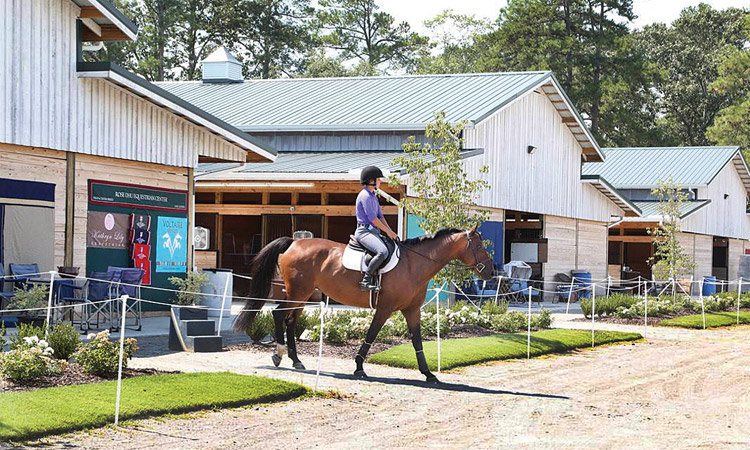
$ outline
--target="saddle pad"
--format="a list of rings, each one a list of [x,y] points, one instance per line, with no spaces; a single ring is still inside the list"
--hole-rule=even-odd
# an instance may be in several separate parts
[[[364,262],[367,255],[365,252],[358,251],[347,245],[346,249],[344,251],[342,259],[342,265],[347,269],[363,272],[365,266]],[[382,266],[378,272],[380,274],[389,272],[397,266],[400,258],[400,248],[396,246],[394,253],[384,266]]]

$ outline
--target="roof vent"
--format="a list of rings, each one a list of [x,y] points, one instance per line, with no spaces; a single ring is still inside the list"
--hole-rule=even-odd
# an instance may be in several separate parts
[[[204,83],[235,83],[243,81],[242,70],[242,64],[222,45],[202,61],[202,79]]]

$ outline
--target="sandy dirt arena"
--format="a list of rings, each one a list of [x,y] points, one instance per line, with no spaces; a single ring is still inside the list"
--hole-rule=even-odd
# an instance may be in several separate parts
[[[74,448],[118,448],[135,449],[160,448],[294,449],[299,448],[407,448],[430,447],[455,448],[617,448],[750,449],[750,326],[728,330],[653,333],[648,342],[607,347],[540,359],[495,363],[441,374],[441,386],[425,386],[419,373],[368,364],[366,368],[372,380],[365,381],[350,379],[353,361],[324,357],[319,388],[336,390],[344,396],[340,399],[314,399],[200,414],[195,418],[164,421],[143,419],[125,430],[108,429],[45,439],[44,446]],[[272,367],[269,354],[235,351],[216,354],[177,353],[133,359],[132,366],[173,370],[221,370],[269,376],[314,385],[315,371],[295,372],[286,358],[280,370]],[[308,356],[303,359],[309,369],[315,369],[318,359]]]

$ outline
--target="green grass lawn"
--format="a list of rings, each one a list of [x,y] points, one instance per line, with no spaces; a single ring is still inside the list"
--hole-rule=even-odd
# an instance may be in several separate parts
[[[695,314],[663,320],[659,322],[659,326],[680,327],[682,328],[703,329],[703,319],[701,314]],[[730,326],[737,324],[737,313],[736,312],[720,312],[706,313],[706,328],[712,328]],[[739,316],[740,324],[750,324],[750,312],[746,311],[741,311]]]
[[[478,364],[483,362],[527,357],[527,335],[523,333],[513,333],[471,338],[449,339],[441,341],[441,370],[448,370],[453,368]],[[532,332],[531,341],[531,356],[538,356],[556,353],[562,353],[577,349],[591,346],[591,330],[549,329]],[[411,344],[403,344],[373,355],[368,361],[373,363],[405,368],[418,369],[414,350]],[[609,331],[596,331],[594,342],[598,345],[637,340],[642,338],[641,334]],[[424,342],[424,349],[429,368],[433,371],[437,369],[437,345],[435,341]]]
[[[305,394],[310,390],[301,385],[268,378],[222,372],[208,373],[170,374],[132,377],[122,381],[120,420],[227,407],[232,407],[292,399]],[[116,381],[40,389],[32,391],[0,393],[0,440],[16,441],[76,430],[99,427],[113,423],[115,410]]]

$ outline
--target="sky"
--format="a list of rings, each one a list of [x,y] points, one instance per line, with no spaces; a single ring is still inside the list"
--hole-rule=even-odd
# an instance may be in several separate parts
[[[454,0],[378,0],[377,3],[382,10],[392,15],[399,21],[407,21],[415,31],[424,31],[423,22],[428,19],[432,18],[444,10],[452,8],[457,12],[463,14],[473,14],[479,17],[485,17],[495,20],[501,7],[506,6],[507,0],[462,0],[458,3]],[[684,7],[697,5],[701,0],[634,0],[634,11],[638,17],[634,22],[634,27],[639,28],[655,22],[670,22],[677,18]],[[730,7],[750,7],[750,0],[702,0],[717,9],[724,9]]]

